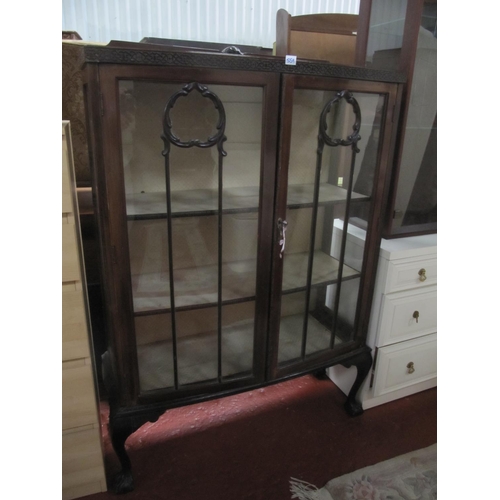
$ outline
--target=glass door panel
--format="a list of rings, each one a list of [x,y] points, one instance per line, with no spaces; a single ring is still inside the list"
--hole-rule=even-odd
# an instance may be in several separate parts
[[[379,136],[386,95],[375,93],[294,89],[291,131],[291,145],[288,178],[286,224],[281,231],[284,242],[282,290],[278,351],[278,363],[303,360],[307,357],[336,347],[353,339],[365,246],[355,246],[349,238],[349,232],[360,230],[356,226],[364,226],[371,207],[374,176],[379,154]]]
[[[178,384],[182,385],[218,379],[218,311],[216,306],[206,308],[178,310],[176,314],[176,351]],[[175,373],[173,360],[174,350],[172,331],[172,315],[168,313],[139,315],[134,318],[138,352],[140,386],[143,391],[166,388],[173,388],[175,384]],[[221,351],[221,373],[223,378],[238,375],[248,375],[252,374],[253,358],[253,337],[255,306],[253,300],[241,303],[222,306]]]
[[[143,81],[121,80],[119,84],[121,131],[132,289],[141,391],[180,387],[200,382],[222,383],[225,379],[253,375],[253,368],[259,198],[260,194],[263,91],[261,87],[210,85],[194,83],[172,84]]]
[[[222,308],[222,340],[221,344],[222,364],[221,368],[223,377],[230,377],[236,375],[247,375],[251,374],[253,365],[253,354],[255,305],[255,301],[247,301],[239,303],[224,305]]]

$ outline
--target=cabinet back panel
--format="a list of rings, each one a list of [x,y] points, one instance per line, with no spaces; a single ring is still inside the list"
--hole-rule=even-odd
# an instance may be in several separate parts
[[[176,312],[176,337],[178,372],[180,385],[217,378],[218,360],[217,307],[208,307],[202,309]],[[171,314],[137,317],[135,321],[141,389],[143,391],[173,386],[174,382],[172,331]],[[243,372],[251,372],[253,360],[255,301],[222,306],[221,314],[221,376],[228,376]]]
[[[182,269],[217,265],[217,253],[218,237],[217,230],[218,220],[217,216],[198,217],[173,219],[173,261],[174,269]],[[131,275],[136,275],[168,271],[167,219],[154,220],[128,221],[131,270]],[[223,251],[222,255],[224,263],[255,260],[257,256],[257,226],[258,222],[256,212],[246,214],[225,214],[222,219]]]
[[[120,80],[120,99],[123,163],[125,171],[125,188],[127,193],[154,192],[165,190],[164,158],[161,154],[164,147],[161,137],[163,130],[163,111],[170,97],[183,88],[183,84],[163,84],[139,81]],[[236,87],[216,85],[207,87],[218,96],[224,107],[226,119],[225,133],[227,140],[223,146],[228,155],[224,159],[224,187],[258,186],[260,175],[262,116],[262,89],[258,87]],[[218,152],[216,146],[205,150],[195,147],[188,149],[172,146],[170,152],[171,186],[172,191],[217,188],[218,170]],[[186,97],[179,97],[171,111],[172,132],[185,142],[194,139],[205,140],[216,132],[218,113],[210,99],[202,97],[194,91]]]

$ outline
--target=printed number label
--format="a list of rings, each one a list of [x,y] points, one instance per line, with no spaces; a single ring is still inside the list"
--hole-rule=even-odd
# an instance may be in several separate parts
[[[296,65],[297,60],[297,56],[293,55],[286,55],[285,58],[285,64],[290,65]]]

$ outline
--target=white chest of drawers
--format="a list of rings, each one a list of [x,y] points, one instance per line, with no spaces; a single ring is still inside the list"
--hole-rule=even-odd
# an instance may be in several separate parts
[[[359,391],[358,398],[365,409],[407,396],[414,393],[437,386],[437,236],[434,234],[382,241],[368,334],[368,344],[373,350],[374,363],[370,374]],[[347,369],[339,365],[328,369],[328,376],[345,392],[349,390],[356,374],[356,368]],[[363,248],[364,231],[353,227],[348,238],[346,252],[355,254]]]

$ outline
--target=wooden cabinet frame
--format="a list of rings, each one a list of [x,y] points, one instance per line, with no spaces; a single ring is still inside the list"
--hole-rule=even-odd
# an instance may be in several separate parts
[[[85,47],[86,77],[85,88],[92,159],[93,190],[100,237],[102,279],[107,325],[108,349],[103,358],[104,378],[109,391],[111,441],[123,467],[114,489],[123,492],[133,489],[131,465],[124,446],[126,438],[147,421],[154,421],[167,409],[252,389],[308,373],[323,373],[327,367],[337,364],[357,367],[358,375],[346,402],[346,410],[353,416],[363,411],[355,396],[373,362],[365,342],[381,235],[381,218],[386,202],[394,113],[397,108],[401,74],[310,62],[299,63],[293,67],[285,65],[281,58],[179,52],[143,44],[113,43],[106,47]],[[222,379],[216,380],[140,392],[140,387],[129,254],[124,169],[121,154],[119,84],[121,80],[177,83],[179,87],[194,82],[211,85],[252,86],[262,88],[262,127],[260,131],[260,171],[253,350],[253,368],[250,375]],[[377,94],[383,96],[385,104],[382,112],[381,131],[372,190],[368,197],[370,209],[367,218],[368,234],[359,281],[355,321],[351,340],[335,348],[282,365],[278,364],[279,323],[283,262],[278,221],[286,216],[288,163],[290,156],[291,122],[294,88],[334,92],[338,97],[345,91]],[[349,198],[342,204],[349,206]]]

